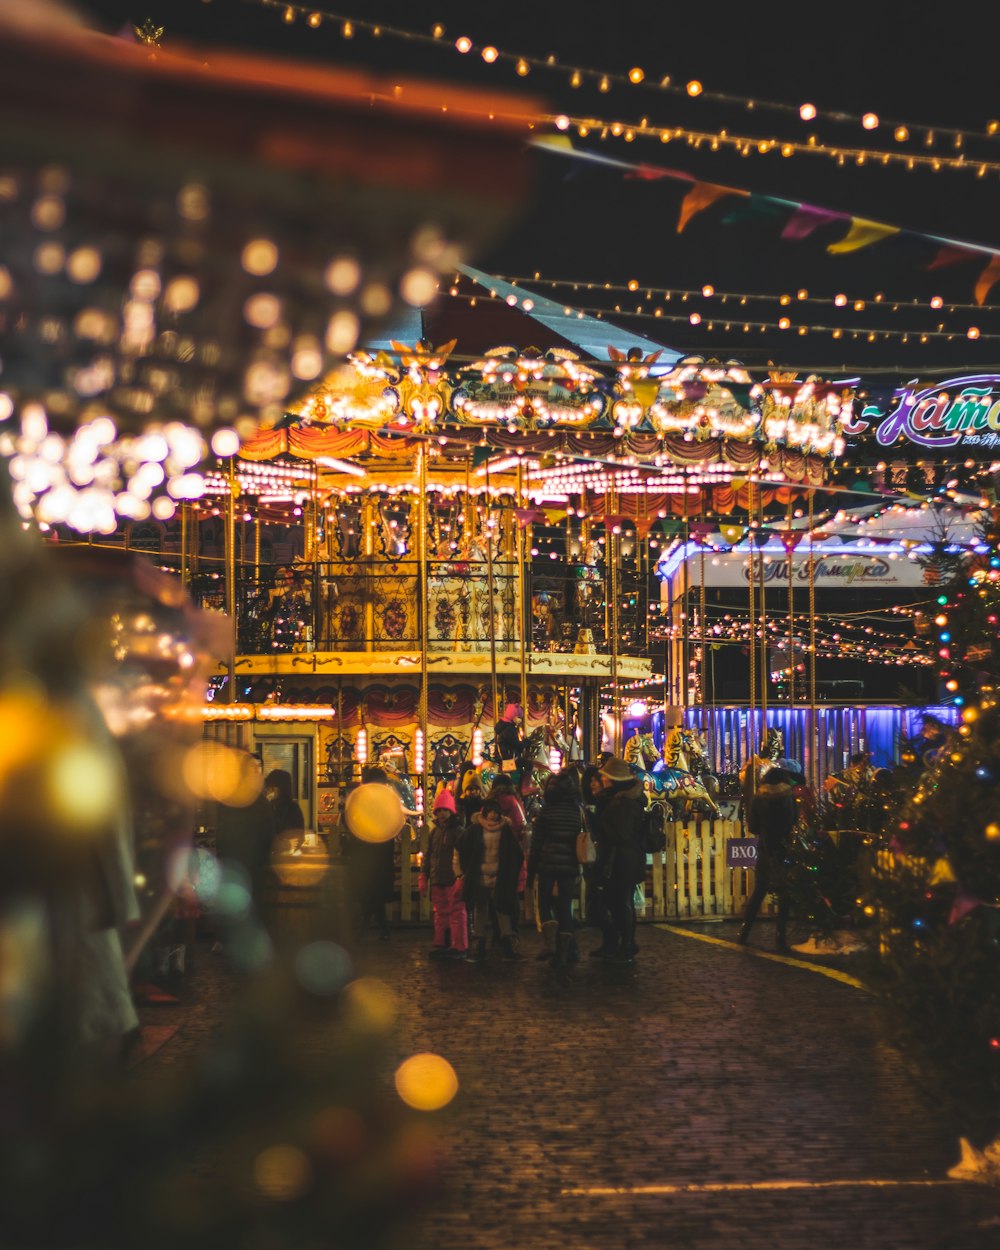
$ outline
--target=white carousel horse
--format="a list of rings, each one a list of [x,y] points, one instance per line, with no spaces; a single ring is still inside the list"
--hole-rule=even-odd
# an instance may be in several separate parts
[[[690,770],[694,758],[704,762],[704,754],[699,754],[695,743],[686,742],[684,759],[688,766],[684,768],[666,763],[657,749],[651,733],[640,734],[637,730],[624,746],[624,760],[637,770],[654,796],[669,802],[676,814],[692,814],[698,811],[705,811],[717,817],[722,813],[705,781]]]

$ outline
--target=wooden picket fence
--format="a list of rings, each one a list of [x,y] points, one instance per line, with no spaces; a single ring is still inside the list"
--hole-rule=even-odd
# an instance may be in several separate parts
[[[646,920],[673,919],[690,920],[739,917],[754,886],[754,872],[748,869],[731,869],[726,866],[726,842],[744,836],[741,821],[716,819],[669,823],[665,825],[667,843],[664,851],[647,857],[648,861],[645,889],[646,904],[639,917]],[[398,897],[389,910],[391,919],[403,923],[431,923],[430,896],[420,896],[418,886],[421,857],[426,848],[419,834],[408,826],[401,836],[398,877]],[[768,897],[760,913],[767,916],[775,910],[773,898]],[[585,884],[581,880],[579,910],[585,899]],[[526,900],[525,909],[530,916],[534,911],[534,902]]]

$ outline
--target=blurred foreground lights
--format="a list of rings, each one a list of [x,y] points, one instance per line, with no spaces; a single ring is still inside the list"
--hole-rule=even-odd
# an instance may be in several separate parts
[[[185,752],[182,763],[182,778],[188,790],[197,798],[214,800],[233,807],[247,807],[256,799],[262,788],[261,774],[253,759],[244,752],[231,748],[220,742],[206,741],[194,745]]]
[[[427,268],[415,267],[404,274],[400,284],[400,292],[404,300],[412,306],[421,307],[431,302],[437,292],[438,282],[436,274]]]
[[[251,903],[251,892],[249,875],[243,865],[233,860],[222,860],[220,866],[217,886],[212,903],[212,911],[230,920],[238,920],[244,918],[249,914]],[[186,872],[187,864],[180,864],[181,869]]]
[[[446,1059],[433,1053],[418,1053],[405,1060],[396,1071],[394,1081],[397,1092],[402,1101],[411,1108],[421,1111],[437,1111],[448,1105],[456,1095],[459,1083],[456,1073]]]
[[[267,1198],[280,1202],[293,1202],[304,1196],[313,1185],[314,1177],[312,1166],[306,1154],[300,1148],[290,1145],[275,1145],[261,1152],[253,1162],[253,1176],[256,1187]]]
[[[214,905],[223,881],[223,871],[220,862],[212,852],[204,847],[182,847],[171,853],[166,866],[166,881],[172,893],[188,900],[195,899],[206,908]],[[237,883],[245,887],[246,882],[241,879]]]
[[[306,944],[297,951],[294,961],[294,973],[299,984],[308,992],[317,996],[330,997],[336,994],[350,978],[352,970],[350,958],[343,948],[330,941],[320,940]]]
[[[66,823],[84,829],[91,829],[106,822],[113,816],[120,798],[119,775],[114,766],[113,757],[87,742],[79,741],[56,749],[48,770],[48,796],[53,808]]]
[[[390,986],[375,978],[361,977],[348,984],[340,998],[346,1024],[358,1032],[373,1034],[386,1034],[394,1027],[397,1016],[397,998]]]
[[[236,431],[232,429],[225,428],[216,431],[213,435],[211,441],[211,446],[213,454],[220,458],[230,458],[239,451],[240,443],[240,438]]]
[[[243,267],[246,272],[254,276],[265,276],[274,271],[278,262],[278,249],[272,241],[265,239],[257,239],[250,242],[244,247],[241,258]]]

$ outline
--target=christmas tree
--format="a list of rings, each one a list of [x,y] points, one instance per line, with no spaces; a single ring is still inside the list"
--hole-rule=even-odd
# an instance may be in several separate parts
[[[1000,633],[1000,509],[994,508],[982,516],[982,539],[969,563],[938,596],[935,624],[940,677],[963,719],[926,766],[889,830],[877,873],[881,926],[881,967],[887,995],[906,1038],[933,1067],[939,1089],[961,1109],[969,1136],[977,1146],[986,1146],[985,1155],[966,1145],[962,1162],[977,1158],[982,1172],[1000,1180],[1000,983]]]

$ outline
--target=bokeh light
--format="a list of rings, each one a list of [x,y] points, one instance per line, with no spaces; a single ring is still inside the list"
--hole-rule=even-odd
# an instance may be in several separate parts
[[[390,987],[376,978],[362,977],[353,981],[345,988],[341,1000],[346,1025],[358,1031],[377,1034],[389,1032],[395,1024],[398,1010],[396,996]]]
[[[394,1080],[397,1092],[402,1101],[415,1110],[426,1111],[439,1110],[452,1101],[458,1090],[458,1078],[453,1068],[443,1057],[428,1052],[415,1054],[403,1062],[396,1071]]]
[[[391,786],[380,783],[364,783],[349,794],[345,803],[345,820],[351,833],[362,841],[372,843],[382,843],[390,840],[400,832],[405,822],[405,815],[399,795]]]
[[[338,992],[351,975],[352,969],[350,957],[342,947],[330,941],[320,940],[303,945],[296,953],[294,961],[294,972],[299,984],[310,993],[321,996],[331,996]]]
[[[254,1161],[253,1176],[257,1189],[267,1197],[275,1201],[287,1202],[294,1201],[303,1196],[311,1187],[314,1179],[312,1167],[308,1158],[302,1150],[292,1145],[274,1145],[260,1152]]]

